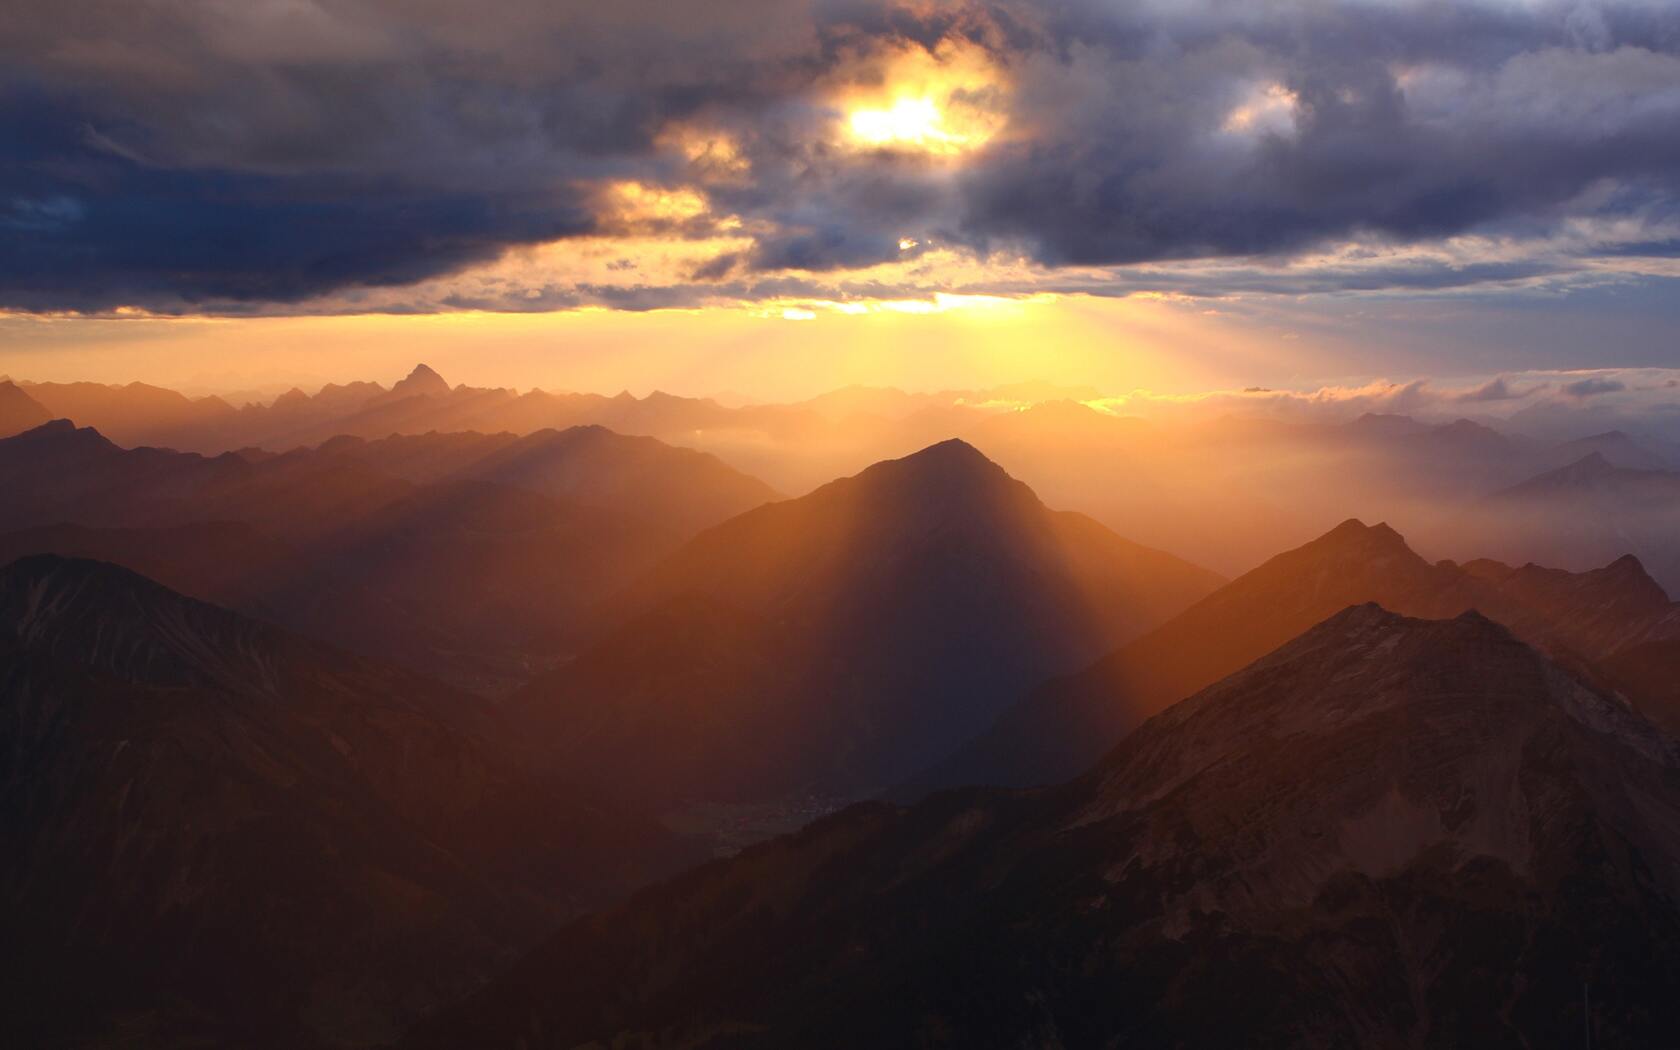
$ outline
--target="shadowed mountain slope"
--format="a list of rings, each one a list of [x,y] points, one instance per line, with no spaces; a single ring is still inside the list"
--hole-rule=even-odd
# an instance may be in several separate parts
[[[1422,622],[1366,605],[1343,612],[1250,667],[1151,720],[1084,778],[1028,794],[973,789],[941,794],[909,810],[866,804],[640,894],[626,905],[572,925],[483,992],[415,1029],[410,1048],[632,1046],[648,1048],[1146,1046],[1154,1047],[1571,1046],[1589,1024],[1595,1045],[1664,1045],[1680,1020],[1680,1006],[1667,992],[1680,978],[1680,777],[1674,745],[1615,700],[1594,692],[1481,616]]]
[[[1142,721],[1172,703],[1253,661],[1338,609],[1373,601],[1408,615],[1441,619],[1476,608],[1538,644],[1560,647],[1595,659],[1644,639],[1680,636],[1680,611],[1631,557],[1588,573],[1567,573],[1530,565],[1516,568],[1489,561],[1432,564],[1419,557],[1391,527],[1349,520],[1313,542],[1280,555],[1226,585],[1149,634],[1127,644],[1077,674],[1044,683],[971,742],[900,790],[905,797],[966,783],[1022,786],[1055,782],[1077,774]]]
[[[52,418],[47,409],[10,381],[0,381],[0,438],[9,437],[48,422]]]
[[[525,778],[498,739],[504,734],[483,702],[423,678],[342,653],[178,594],[113,565],[39,556],[0,568],[0,842],[0,935],[7,945],[8,1028],[23,1045],[102,1045],[143,1035],[162,1045],[349,1045],[384,1040],[419,1011],[467,990],[559,921],[675,866],[689,854],[669,834],[629,813],[590,805]]]
[[[803,498],[765,505],[699,535],[641,581],[622,599],[627,624],[575,661],[534,682],[516,701],[556,767],[590,782],[653,798],[763,799],[809,789],[854,796],[894,782],[983,726],[1014,693],[1164,619],[1218,585],[1218,577],[1164,553],[1130,544],[1082,515],[1054,512],[971,446],[952,440],[831,484]]]

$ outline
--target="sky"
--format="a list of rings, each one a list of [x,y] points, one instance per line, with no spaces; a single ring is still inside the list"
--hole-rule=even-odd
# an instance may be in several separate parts
[[[1519,375],[1583,374],[1680,365],[1680,6],[1652,0],[1138,0],[765,0],[461,3],[427,0],[17,0],[0,11],[0,373],[39,379],[134,379],[211,389],[381,377],[423,357],[464,382],[790,398],[853,382],[931,389],[1041,379],[1118,393],[1457,379],[1465,390]]]

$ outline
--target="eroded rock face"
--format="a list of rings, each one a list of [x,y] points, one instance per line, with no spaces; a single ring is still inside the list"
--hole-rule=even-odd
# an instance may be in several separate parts
[[[1595,692],[1482,616],[1414,621],[1369,605],[1345,611],[1264,659],[1147,722],[1090,774],[1063,787],[1023,793],[956,791],[909,809],[863,806],[650,892],[620,910],[573,925],[488,991],[413,1033],[412,1046],[568,1046],[620,1038],[655,1047],[1030,1046],[1565,1046],[1583,1030],[1582,984],[1590,985],[1595,1039],[1606,1045],[1662,1045],[1680,1017],[1670,992],[1680,975],[1680,777],[1674,745],[1616,698]]]

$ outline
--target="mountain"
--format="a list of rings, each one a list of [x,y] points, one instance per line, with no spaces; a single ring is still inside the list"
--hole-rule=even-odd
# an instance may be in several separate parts
[[[122,448],[97,431],[62,419],[0,441],[0,487],[17,496],[0,506],[0,528],[15,529],[68,521],[114,526],[164,525],[190,521],[231,520],[262,524],[273,534],[296,538],[330,533],[346,520],[381,507],[413,488],[404,482],[346,460],[326,461],[300,455],[253,457],[231,452],[212,457],[157,448]]]
[[[406,377],[394,384],[387,397],[394,401],[411,397],[427,397],[448,395],[451,391],[451,387],[436,371],[421,363],[416,365]]]
[[[1643,715],[1680,740],[1680,638],[1665,638],[1642,642],[1617,653],[1596,665],[1605,681],[1631,700]]]
[[[8,1028],[19,1045],[352,1045],[387,1040],[416,1013],[469,989],[561,921],[683,861],[688,850],[651,822],[533,783],[513,760],[494,712],[476,699],[418,676],[361,659],[180,595],[113,565],[40,555],[0,568],[0,839],[0,934],[7,944]]]
[[[462,433],[391,436],[374,442],[342,437],[324,445],[321,452],[344,456],[411,481],[478,480],[524,489],[570,502],[634,514],[679,532],[692,533],[781,496],[773,488],[706,453],[671,446],[652,438],[621,435],[595,424],[562,430],[544,429],[526,435]]]
[[[1562,443],[1547,451],[1548,467],[1558,469],[1595,454],[1612,466],[1629,469],[1646,470],[1673,469],[1677,464],[1620,430],[1614,430]]]
[[[855,798],[909,774],[986,724],[1009,699],[1046,675],[1074,669],[1116,642],[1161,621],[1218,585],[1218,577],[1164,553],[1129,543],[1082,515],[1050,511],[1025,487],[964,442],[947,441],[823,487],[803,498],[764,505],[700,534],[629,590],[618,604],[625,624],[571,662],[536,680],[513,700],[529,736],[554,766],[580,781],[667,804],[681,799],[764,800],[810,791]]]
[[[171,435],[227,425],[238,413],[218,397],[190,398],[176,391],[139,382],[124,385],[78,382],[70,383],[22,383],[26,393],[48,410],[50,417],[70,419],[84,426],[91,426],[127,445],[168,444]]]
[[[1465,544],[1473,543],[1492,556],[1512,561],[1531,560],[1573,569],[1601,563],[1623,554],[1635,554],[1658,581],[1671,591],[1680,590],[1680,471],[1653,469],[1635,469],[1616,465],[1603,452],[1595,451],[1567,465],[1502,490],[1473,506],[1455,526]]]
[[[1150,720],[1090,773],[1060,788],[1023,793],[973,789],[942,794],[910,809],[868,803],[647,891],[616,909],[573,923],[488,988],[409,1033],[408,1048],[629,1046],[730,1048],[1118,1046],[1566,1046],[1589,1033],[1594,1046],[1666,1046],[1680,1018],[1672,990],[1680,973],[1680,754],[1646,722],[1474,613],[1449,621],[1414,620],[1364,605],[1342,612],[1262,660]]]
[[[12,436],[50,421],[51,415],[40,403],[10,381],[0,381],[0,438]]]
[[[0,506],[1,554],[57,553],[116,561],[198,597],[481,690],[500,691],[527,677],[531,660],[551,659],[598,630],[593,607],[677,548],[690,532],[774,496],[766,487],[704,454],[592,429],[531,436],[431,435],[370,443],[348,438],[279,455],[228,452],[214,458],[159,449],[122,449],[92,429],[58,421],[0,442],[0,489],[21,495]]]
[[[1311,543],[1275,557],[1223,587],[1149,633],[1121,647],[1078,673],[1044,683],[951,757],[903,786],[898,793],[909,799],[936,788],[968,784],[1030,785],[1057,782],[1086,768],[1130,730],[1165,707],[1249,663],[1343,607],[1370,602],[1414,616],[1440,619],[1477,608],[1537,644],[1560,647],[1597,659],[1647,638],[1680,637],[1680,611],[1632,558],[1622,559],[1596,572],[1574,574],[1528,565],[1516,569],[1490,561],[1431,564],[1416,554],[1393,528],[1349,520]]]

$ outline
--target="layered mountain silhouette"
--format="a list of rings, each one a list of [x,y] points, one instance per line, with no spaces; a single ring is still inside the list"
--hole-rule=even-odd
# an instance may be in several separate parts
[[[0,511],[0,557],[49,552],[125,563],[187,593],[371,654],[489,689],[526,675],[526,654],[564,650],[595,629],[592,608],[675,548],[693,531],[776,496],[769,488],[704,454],[592,428],[528,436],[460,434],[364,441],[349,438],[280,455],[248,451],[211,457],[158,449],[122,449],[91,429],[59,420],[0,442],[0,487],[17,494]]]
[[[42,405],[10,381],[0,381],[0,438],[7,437],[36,427],[50,421],[51,415]]]
[[[1680,1020],[1680,1005],[1667,993],[1680,979],[1680,777],[1675,744],[1611,696],[1593,690],[1482,616],[1417,621],[1366,604],[1340,613],[1251,666],[1150,720],[1090,773],[1060,788],[1027,793],[947,792],[909,810],[868,803],[643,893],[625,905],[571,925],[489,988],[412,1032],[406,1047],[705,1046],[711,1048],[905,1046],[1563,1046],[1590,1032],[1594,1046],[1665,1046]]]
[[[48,410],[51,418],[67,418],[85,426],[94,426],[126,445],[157,444],[170,435],[191,433],[217,427],[236,416],[234,408],[219,397],[190,398],[174,390],[143,383],[105,384],[90,382],[54,383],[21,383],[25,393]],[[214,451],[239,445],[213,443]]]
[[[1621,466],[1603,451],[1595,450],[1575,461],[1498,492],[1480,502],[1454,524],[1462,542],[1478,544],[1480,549],[1495,557],[1541,561],[1571,569],[1600,563],[1629,552],[1639,557],[1660,583],[1672,590],[1680,588],[1680,482],[1680,470]]]
[[[712,452],[782,491],[799,495],[831,479],[955,435],[976,444],[1053,505],[1081,510],[1123,535],[1233,575],[1349,516],[1401,522],[1423,550],[1464,559],[1481,556],[1583,569],[1634,552],[1665,587],[1680,591],[1680,547],[1671,512],[1655,516],[1641,499],[1591,497],[1595,510],[1577,516],[1538,514],[1490,497],[1597,452],[1611,467],[1644,471],[1680,471],[1680,450],[1661,431],[1604,429],[1610,419],[1588,413],[1576,421],[1586,435],[1563,441],[1523,433],[1567,434],[1567,420],[1463,418],[1441,423],[1394,414],[1372,414],[1344,423],[1299,422],[1237,414],[1210,419],[1194,412],[1149,419],[1118,416],[1091,391],[1041,387],[920,393],[853,387],[794,404],[731,404],[655,391],[643,396],[456,386],[422,364],[391,387],[366,381],[291,391],[270,403],[234,407],[220,397],[194,398],[143,384],[17,384],[52,414],[95,428],[125,446],[151,445],[214,454],[230,449],[290,450],[350,435],[375,443],[393,435],[466,433],[528,435],[590,424]]]
[[[111,564],[38,555],[0,569],[0,839],[0,921],[12,1045],[350,1045],[385,1041],[418,1012],[468,990],[563,919],[681,863],[689,851],[660,828],[634,815],[541,786],[519,771],[492,711],[474,697],[190,599]]]
[[[1170,704],[1248,664],[1348,604],[1374,602],[1409,615],[1440,619],[1476,608],[1535,643],[1599,660],[1642,641],[1680,636],[1680,610],[1631,556],[1599,570],[1574,574],[1531,565],[1516,568],[1492,561],[1431,563],[1418,556],[1390,526],[1349,520],[1315,541],[1278,556],[1223,587],[1154,630],[1112,652],[1082,672],[1043,684],[950,758],[904,785],[897,794],[912,798],[932,789],[967,784],[1030,785],[1052,783],[1078,774],[1141,722]]]
[[[652,438],[620,435],[596,424],[559,430],[545,429],[525,435],[462,433],[394,436],[371,442],[345,437],[327,443],[321,449],[418,483],[458,480],[484,481],[530,490],[560,500],[605,508],[660,522],[678,532],[693,533],[781,496],[773,488],[705,453],[670,446]]]
[[[686,798],[750,800],[812,790],[853,797],[892,784],[972,734],[1021,691],[1044,677],[1079,666],[1111,645],[1157,623],[1218,586],[1219,577],[1166,554],[1129,543],[1082,515],[1050,511],[1025,487],[964,442],[948,441],[826,486],[805,497],[763,506],[700,534],[620,598],[625,625],[566,665],[536,680],[513,700],[529,734],[557,770],[605,789],[665,802]]]

